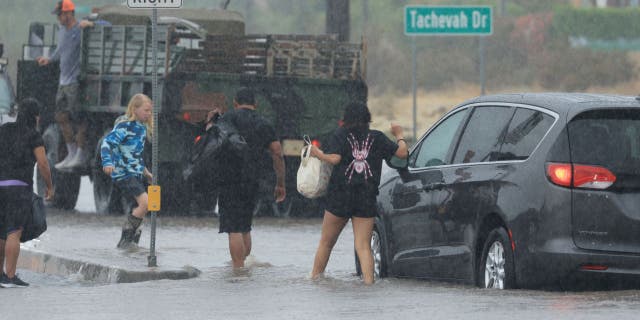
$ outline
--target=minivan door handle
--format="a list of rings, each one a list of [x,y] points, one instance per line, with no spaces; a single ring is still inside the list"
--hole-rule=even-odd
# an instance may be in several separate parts
[[[423,190],[428,191],[435,190],[439,190],[445,187],[445,184],[442,182],[434,182],[436,183],[431,183],[424,186],[423,189]]]

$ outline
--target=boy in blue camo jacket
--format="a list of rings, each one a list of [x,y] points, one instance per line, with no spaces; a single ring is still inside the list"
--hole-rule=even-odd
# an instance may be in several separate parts
[[[141,224],[148,211],[148,197],[143,180],[145,176],[150,182],[153,176],[144,165],[143,156],[145,141],[152,131],[153,126],[152,113],[152,100],[144,94],[136,94],[130,100],[126,113],[126,121],[118,122],[111,132],[104,139],[101,146],[101,154],[103,171],[112,178],[115,186],[120,189],[123,194],[129,194],[135,197],[137,205],[127,217],[123,226],[121,238],[117,244],[117,248],[127,248],[139,241]]]

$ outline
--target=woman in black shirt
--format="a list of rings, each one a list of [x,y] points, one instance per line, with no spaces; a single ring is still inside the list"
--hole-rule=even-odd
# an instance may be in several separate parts
[[[334,167],[327,192],[321,239],[316,253],[311,278],[315,279],[324,272],[330,256],[331,251],[348,220],[352,220],[356,252],[360,261],[364,284],[374,283],[373,270],[373,259],[370,245],[376,210],[376,198],[381,175],[382,161],[395,155],[400,158],[406,158],[408,154],[401,127],[391,124],[391,133],[396,137],[396,144],[379,131],[369,129],[371,116],[367,106],[361,103],[353,102],[346,107],[343,119],[344,126],[336,129],[329,141],[324,151],[312,146],[311,154],[323,161],[331,163]]]
[[[17,118],[15,123],[8,123],[0,126],[0,266],[4,265],[4,261],[6,256],[6,269],[0,274],[0,287],[25,287],[29,285],[17,277],[16,270],[20,247],[20,240],[23,228],[31,212],[33,183],[33,169],[35,163],[46,183],[45,200],[51,200],[53,196],[53,190],[50,169],[45,153],[44,143],[41,136],[36,130],[40,109],[39,103],[33,99],[24,99],[19,105]]]

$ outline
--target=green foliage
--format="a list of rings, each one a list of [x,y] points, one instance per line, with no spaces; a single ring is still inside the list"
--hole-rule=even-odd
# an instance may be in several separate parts
[[[551,11],[552,9],[566,6],[571,2],[568,0],[534,0],[536,1],[528,0],[506,0],[507,6],[508,15],[513,16],[518,16],[530,14],[534,13],[545,12]]]
[[[612,53],[596,52],[586,49],[565,48],[564,50],[552,50],[543,55],[537,64],[539,68],[537,72],[539,83],[545,88],[553,90],[574,91],[579,91],[584,90],[593,85],[605,86],[614,85],[617,83],[631,80],[634,76],[634,66],[627,58],[625,54],[620,52]]]
[[[567,35],[576,36],[583,36],[587,38],[594,39],[640,38],[640,9],[626,8],[584,9],[580,9],[565,7],[556,11],[554,19],[554,28],[558,31]]]
[[[408,5],[449,5],[492,6],[494,14],[494,34],[485,38],[486,46],[486,76],[488,88],[528,85],[538,81],[552,89],[584,88],[589,85],[605,85],[632,78],[633,67],[623,53],[598,53],[570,48],[567,43],[567,35],[580,35],[591,38],[612,39],[620,37],[640,37],[640,9],[578,9],[566,7],[569,0],[398,0],[390,1],[368,0],[350,0],[351,28],[351,40],[358,43],[364,35],[367,42],[367,81],[371,89],[380,92],[391,90],[410,92],[412,85],[412,38],[404,34],[404,8]],[[479,82],[479,59],[478,38],[466,36],[430,36],[416,38],[418,66],[417,73],[419,87],[429,89],[445,87],[455,82]],[[325,20],[326,0],[231,0],[228,9],[240,12],[245,17],[247,33],[276,34],[325,34]],[[5,45],[5,51],[13,74],[31,21],[55,22],[55,17],[49,13],[56,1],[31,0],[9,1],[0,0],[2,8],[0,15],[0,39]],[[553,27],[549,28],[542,44],[531,47],[519,33],[514,41],[514,21],[518,16],[555,11]],[[218,8],[223,0],[184,0],[184,8]],[[75,0],[76,5],[89,7],[123,3],[123,0]],[[506,11],[503,16],[500,11],[503,2]]]

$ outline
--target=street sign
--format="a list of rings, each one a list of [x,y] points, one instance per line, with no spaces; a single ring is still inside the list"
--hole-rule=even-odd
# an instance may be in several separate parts
[[[148,257],[148,267],[157,267],[157,257],[155,251],[156,229],[156,224],[157,214],[160,209],[161,195],[161,189],[158,183],[158,178],[159,174],[158,169],[158,112],[161,106],[157,104],[153,110],[153,123],[157,124],[153,128],[152,145],[157,147],[152,148],[152,174],[153,172],[152,182],[148,189],[148,207],[151,217],[150,253]],[[151,19],[152,25],[152,62],[153,66],[152,79],[152,100],[155,104],[159,102],[158,75],[158,63],[157,59],[158,53],[157,29],[158,9],[177,9],[182,7],[182,0],[127,0],[127,7],[133,9],[152,9],[152,15]]]
[[[162,8],[166,9],[171,8],[182,8],[182,0],[127,0],[127,4],[128,8],[137,9]]]
[[[405,6],[405,35],[475,35],[486,36],[492,34],[492,8],[488,6]]]

